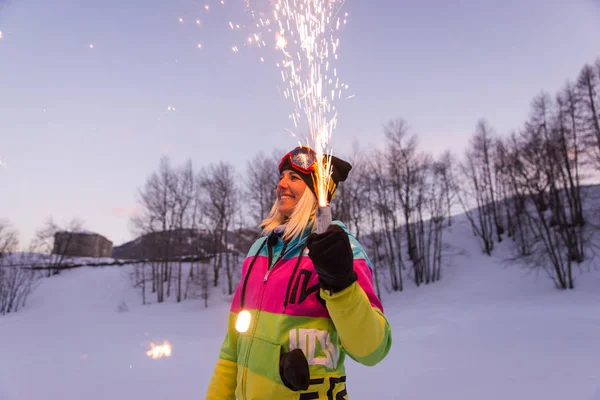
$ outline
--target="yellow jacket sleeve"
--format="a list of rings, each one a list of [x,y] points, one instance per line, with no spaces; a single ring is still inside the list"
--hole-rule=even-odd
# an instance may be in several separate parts
[[[237,333],[234,328],[235,320],[234,322],[235,315],[230,312],[228,324],[228,330],[223,342],[219,355],[219,358],[214,369],[208,388],[206,396],[206,400],[235,400],[235,392],[237,381]]]
[[[321,288],[321,296],[326,302],[327,309],[339,335],[342,345],[350,357],[361,364],[369,366],[375,365],[384,359],[390,350],[392,342],[391,329],[389,323],[381,311],[372,305],[370,299],[358,282],[354,282],[351,286],[338,293],[331,294]]]

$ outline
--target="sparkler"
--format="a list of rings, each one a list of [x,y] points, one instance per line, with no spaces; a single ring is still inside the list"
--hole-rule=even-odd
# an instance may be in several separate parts
[[[151,342],[150,344],[151,348],[145,354],[153,359],[155,359],[162,358],[163,356],[167,357],[171,356],[172,350],[171,344],[167,341],[164,341],[162,345],[157,345]]]

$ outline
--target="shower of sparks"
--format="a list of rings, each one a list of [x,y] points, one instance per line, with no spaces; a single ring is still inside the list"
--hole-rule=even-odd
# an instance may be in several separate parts
[[[3,168],[8,168],[5,162],[3,162],[3,161],[0,157],[0,166],[5,167]]]
[[[338,60],[339,39],[335,36],[348,19],[348,14],[340,12],[346,0],[244,0],[245,16],[250,16],[252,20],[243,22],[228,20],[229,29],[233,31],[251,29],[255,32],[246,32],[244,41],[230,48],[236,54],[244,48],[256,47],[268,49],[267,41],[273,40],[277,58],[275,64],[279,70],[280,90],[284,98],[293,101],[293,111],[289,116],[296,130],[307,132],[306,144],[315,150],[317,157],[316,187],[320,206],[327,206],[327,190],[331,174],[331,151],[329,144],[333,131],[337,124],[337,112],[335,104],[336,100],[352,98],[341,94],[349,87],[341,81],[334,63]],[[266,56],[261,53],[259,62],[264,63]]]
[[[3,37],[3,34],[1,30],[0,32],[0,39],[4,38]]]
[[[151,348],[145,354],[153,359],[158,359],[163,357],[170,357],[172,352],[172,348],[170,343],[168,341],[164,341],[162,345],[157,345],[151,342],[150,344]]]
[[[89,48],[92,49],[94,48],[94,44],[89,44]]]
[[[335,36],[341,25],[346,23],[347,13],[342,17],[339,12],[345,1],[339,0],[277,0],[273,14],[274,22],[278,28],[276,35],[276,47],[284,57],[278,63],[283,81],[287,86],[284,90],[284,97],[293,101],[296,110],[290,116],[297,129],[303,119],[308,126],[310,138],[308,145],[317,152],[316,183],[319,205],[327,206],[327,190],[331,176],[331,150],[327,148],[337,121],[337,112],[334,104],[348,86],[340,82],[337,70],[333,65],[338,55],[339,39]]]
[[[343,94],[349,87],[340,80],[335,64],[338,59],[340,44],[337,34],[348,21],[348,13],[341,12],[346,0],[242,0],[244,10],[242,14],[234,12],[228,13],[224,20],[230,31],[243,33],[239,41],[231,44],[231,52],[237,53],[253,47],[272,53],[259,54],[257,58],[262,63],[269,62],[275,54],[275,64],[279,71],[276,77],[279,82],[278,90],[286,100],[291,100],[293,107],[289,117],[297,132],[290,132],[301,144],[310,146],[317,154],[316,187],[320,206],[327,206],[327,188],[331,188],[329,183],[331,176],[331,157],[330,140],[337,123],[336,101],[354,98]],[[212,0],[204,3],[204,11],[226,9],[240,2],[228,2],[228,7],[216,7],[219,0]],[[300,133],[306,134],[306,140],[300,140]],[[226,1],[220,0],[220,4],[224,6]]]

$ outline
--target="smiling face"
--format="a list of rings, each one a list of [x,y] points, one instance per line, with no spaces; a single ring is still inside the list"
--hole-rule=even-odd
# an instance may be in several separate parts
[[[303,180],[298,173],[290,169],[286,169],[282,173],[279,181],[277,185],[277,197],[279,202],[278,211],[286,217],[290,217],[296,205],[299,201],[307,187],[306,183]]]

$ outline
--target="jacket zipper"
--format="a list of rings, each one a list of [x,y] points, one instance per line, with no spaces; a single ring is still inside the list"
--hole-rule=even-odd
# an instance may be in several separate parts
[[[268,275],[270,270],[268,270],[266,275],[264,279],[263,286],[261,290],[260,300],[255,319],[253,323],[252,331],[250,337],[250,341],[244,362],[243,364],[244,370],[242,381],[242,394],[243,398],[239,400],[242,400],[246,398],[247,375],[248,369],[248,361],[254,339],[254,337],[258,323],[264,296],[266,283]]]
[[[272,243],[267,243],[268,251],[268,268],[266,273],[263,279],[263,286],[261,289],[260,299],[255,319],[250,337],[250,341],[246,355],[243,365],[244,369],[242,380],[242,397],[246,399],[247,377],[248,365],[248,361],[252,346],[259,318],[264,297],[266,284],[271,270],[275,268],[276,264],[283,258],[283,253],[288,244],[285,244],[280,256],[271,268],[272,254]],[[269,237],[266,242],[270,239]]]

